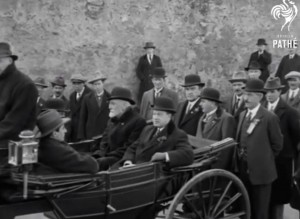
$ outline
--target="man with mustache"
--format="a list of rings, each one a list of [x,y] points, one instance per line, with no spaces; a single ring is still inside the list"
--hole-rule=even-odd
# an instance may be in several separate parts
[[[61,76],[56,76],[53,81],[50,82],[52,86],[52,96],[51,94],[50,98],[57,99],[62,99],[65,103],[67,109],[69,109],[69,101],[64,95],[64,91],[66,86],[64,78]]]

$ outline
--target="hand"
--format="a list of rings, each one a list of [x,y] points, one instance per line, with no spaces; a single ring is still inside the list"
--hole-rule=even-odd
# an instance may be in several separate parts
[[[154,154],[151,159],[151,162],[164,161],[166,161],[166,153],[165,153],[158,152]]]

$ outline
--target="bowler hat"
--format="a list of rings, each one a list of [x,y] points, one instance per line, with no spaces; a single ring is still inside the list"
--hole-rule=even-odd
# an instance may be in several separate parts
[[[128,101],[131,105],[135,104],[135,102],[132,98],[132,95],[130,90],[126,88],[120,87],[116,87],[112,90],[111,95],[111,97],[107,99],[109,100],[118,99]]]
[[[12,54],[10,47],[10,45],[8,43],[4,42],[0,42],[0,58],[7,57],[11,57],[15,62],[18,58],[18,56]]]
[[[47,100],[46,101],[44,105],[45,110],[49,109],[53,109],[58,111],[59,112],[68,112],[69,110],[67,109],[66,102],[59,98],[51,98]]]
[[[93,84],[95,82],[101,80],[103,82],[107,79],[102,73],[98,72],[99,73],[95,73],[97,74],[90,80],[87,82]]]
[[[39,129],[39,131],[36,135],[35,137],[37,138],[41,138],[46,136],[50,134],[69,121],[70,121],[70,118],[61,118],[58,112],[54,110],[48,110],[39,114],[37,118],[37,125]]]
[[[286,86],[281,85],[281,82],[279,78],[278,77],[274,77],[270,76],[267,80],[264,86],[265,91],[266,90],[271,90],[282,89]]]
[[[220,93],[217,89],[211,88],[204,88],[201,93],[200,97],[201,99],[205,99],[217,102],[218,103],[222,103],[222,101],[220,99]]]
[[[264,40],[266,39],[261,38],[259,39],[258,40],[256,45],[267,45],[266,41]]]
[[[244,84],[247,80],[248,79],[247,74],[243,71],[237,71],[239,72],[235,72],[232,77],[233,78],[228,80],[232,83],[237,82],[244,82]]]
[[[156,67],[151,73],[151,77],[154,78],[165,78],[166,76],[166,74],[164,68],[160,67]]]
[[[51,81],[52,86],[58,85],[59,86],[66,87],[67,85],[66,86],[65,81],[63,77],[61,76],[56,76],[53,81]]]
[[[265,93],[264,86],[264,82],[262,80],[258,79],[250,78],[252,79],[247,80],[246,86],[245,87],[245,91],[248,92],[252,92]]]
[[[151,48],[155,49],[157,47],[155,47],[153,42],[146,42],[145,47],[144,45],[144,49]]]
[[[48,86],[45,81],[45,79],[41,77],[37,77],[34,81],[35,85],[37,85],[43,87],[48,87]]]
[[[292,78],[299,77],[300,79],[300,72],[296,71],[293,71],[289,72],[289,73],[285,75],[285,78],[286,80]]]
[[[249,66],[244,69],[247,71],[251,69],[254,70],[262,70],[261,65],[256,61],[251,61],[249,65],[247,65]]]
[[[77,73],[79,74],[73,74],[71,78],[70,77],[71,82],[79,82],[83,83],[86,82],[86,78],[81,74]]]
[[[176,110],[173,100],[167,97],[157,97],[154,104],[153,109],[153,110],[164,111],[172,113],[175,113],[176,111]]]
[[[204,83],[202,83],[201,80],[200,76],[196,74],[188,74],[190,75],[186,75],[184,81],[185,79],[184,84],[180,85],[183,87],[187,87],[196,85],[203,86],[206,84]]]

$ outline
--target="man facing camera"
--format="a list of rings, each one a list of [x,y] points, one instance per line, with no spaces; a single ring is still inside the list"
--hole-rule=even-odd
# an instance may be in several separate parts
[[[175,126],[172,120],[172,115],[176,112],[174,104],[170,98],[164,97],[158,97],[153,108],[153,118],[152,116],[153,125],[146,126],[142,132],[138,140],[131,145],[126,151],[122,159],[124,167],[129,165],[147,162],[155,162],[160,161],[166,163],[169,168],[187,165],[191,164],[193,161],[193,152],[191,147],[188,142],[187,134]]]

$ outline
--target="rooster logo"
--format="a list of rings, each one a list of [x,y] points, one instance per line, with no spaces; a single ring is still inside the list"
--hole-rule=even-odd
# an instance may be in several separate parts
[[[271,11],[271,14],[274,18],[276,20],[282,17],[285,19],[285,23],[282,25],[281,30],[282,31],[287,24],[288,30],[289,32],[290,30],[290,26],[293,21],[297,15],[298,11],[298,10],[294,2],[290,0],[282,0],[283,4],[277,5],[274,6]]]

